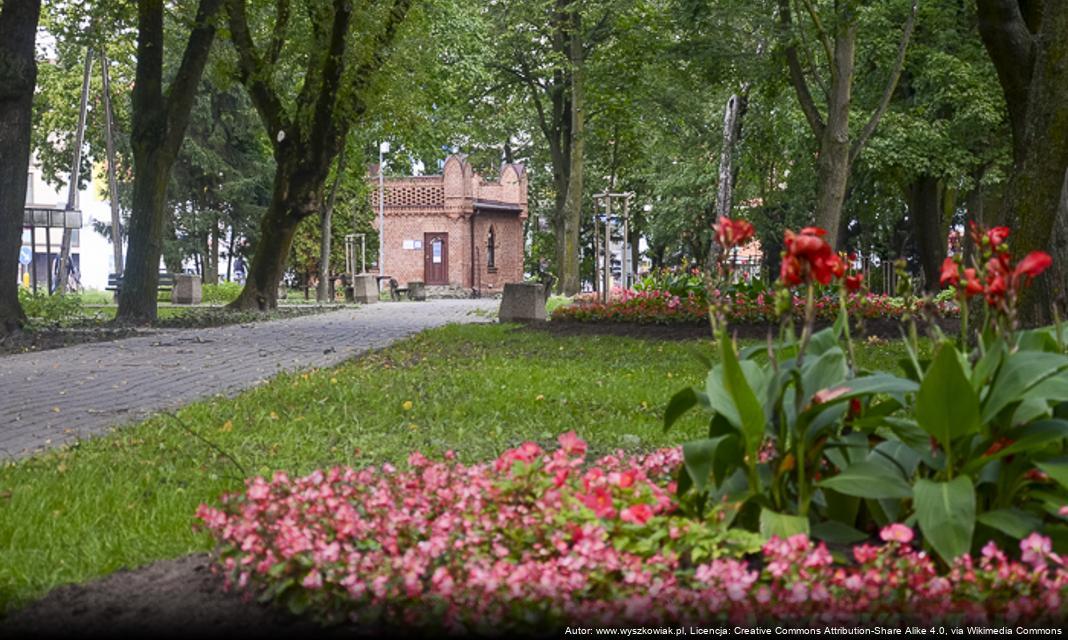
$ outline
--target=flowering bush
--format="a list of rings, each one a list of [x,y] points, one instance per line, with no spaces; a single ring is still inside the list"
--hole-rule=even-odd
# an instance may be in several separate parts
[[[573,304],[554,309],[552,319],[583,322],[630,322],[645,324],[706,323],[710,311],[704,296],[693,292],[681,295],[664,290],[635,290],[615,289],[608,303],[600,302],[588,297],[577,297]],[[864,292],[857,292],[846,295],[847,310],[852,317],[869,319],[880,318],[901,319],[911,308],[914,313],[919,305],[927,305],[934,314],[943,317],[957,316],[958,308],[955,300],[943,298],[906,304],[901,298]],[[725,311],[727,321],[734,323],[773,323],[777,321],[775,293],[769,290],[753,293],[739,292],[716,295]],[[817,321],[835,321],[840,309],[837,293],[827,292],[815,298],[814,305]],[[789,314],[795,319],[804,319],[806,302],[802,296],[794,295],[789,297]]]
[[[585,442],[567,433],[552,454],[529,442],[486,464],[465,466],[450,459],[436,463],[414,453],[405,472],[388,465],[358,471],[338,468],[294,479],[277,472],[272,480],[253,478],[242,493],[226,496],[220,509],[202,505],[197,516],[220,543],[220,562],[230,586],[263,588],[264,598],[284,601],[296,612],[310,611],[320,620],[439,628],[458,633],[484,630],[545,629],[575,621],[590,625],[620,625],[728,619],[737,622],[771,619],[839,623],[956,619],[978,622],[1059,617],[1068,596],[1068,571],[1062,558],[1051,552],[1048,539],[1035,535],[1021,542],[1022,562],[1011,561],[991,543],[977,562],[962,557],[948,572],[940,573],[929,556],[911,546],[913,530],[897,523],[882,529],[883,546],[863,545],[853,548],[853,564],[835,564],[827,548],[802,534],[761,544],[748,535],[727,532],[715,518],[701,521],[679,517],[686,506],[673,500],[670,475],[681,459],[679,450],[664,450],[636,458],[610,456],[585,466]],[[761,553],[756,565],[740,558],[746,552]]]

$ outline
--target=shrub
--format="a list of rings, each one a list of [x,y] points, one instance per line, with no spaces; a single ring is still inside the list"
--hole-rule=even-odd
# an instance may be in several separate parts
[[[31,318],[35,318],[51,322],[60,322],[81,316],[83,312],[82,298],[78,294],[52,295],[42,291],[34,293],[31,289],[20,287],[18,291],[19,301],[26,315]]]
[[[239,295],[242,289],[243,285],[236,282],[221,281],[217,284],[205,284],[202,288],[202,299],[204,303],[211,304],[228,304],[236,299]]]

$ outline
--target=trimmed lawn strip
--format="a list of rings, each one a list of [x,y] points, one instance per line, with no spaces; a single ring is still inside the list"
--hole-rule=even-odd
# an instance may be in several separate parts
[[[706,372],[692,352],[712,353],[708,341],[666,342],[602,336],[562,338],[505,325],[466,325],[432,330],[332,369],[282,375],[233,399],[219,398],[192,404],[171,417],[163,414],[138,425],[0,468],[0,614],[25,604],[60,584],[83,581],[121,569],[211,548],[209,536],[191,531],[196,506],[242,487],[246,475],[267,475],[279,468],[296,475],[335,465],[363,466],[385,462],[403,463],[412,450],[436,457],[452,448],[464,462],[484,461],[528,439],[549,446],[558,434],[573,429],[590,443],[592,456],[619,448],[634,451],[678,444],[701,435],[704,419],[695,411],[665,435],[661,429],[662,409],[672,394],[684,386],[701,384]],[[893,370],[905,351],[899,343],[860,345],[861,365]]]

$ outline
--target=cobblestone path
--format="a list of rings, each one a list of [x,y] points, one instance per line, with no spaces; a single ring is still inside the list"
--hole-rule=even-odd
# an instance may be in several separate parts
[[[156,411],[170,409],[216,394],[232,394],[263,382],[282,371],[333,365],[428,328],[451,323],[485,322],[489,312],[497,310],[497,300],[440,299],[421,303],[384,303],[283,320],[204,329],[165,330],[149,335],[38,352],[0,357],[0,459],[24,457],[37,450],[105,432],[115,425],[143,419]]]

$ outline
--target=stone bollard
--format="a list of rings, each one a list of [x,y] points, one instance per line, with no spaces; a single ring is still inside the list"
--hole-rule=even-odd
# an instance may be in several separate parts
[[[500,322],[522,322],[543,321],[547,320],[545,301],[545,286],[539,283],[507,283],[504,287],[504,292],[498,315]]]
[[[175,282],[171,294],[172,303],[177,304],[200,304],[202,301],[202,287],[200,275],[184,274],[179,274],[175,276]]]
[[[425,301],[427,298],[425,286],[425,283],[421,281],[409,281],[407,284],[409,299],[415,301]]]
[[[378,287],[374,274],[360,274],[354,276],[353,285],[354,298],[356,302],[363,304],[369,304],[378,302],[379,298]]]

